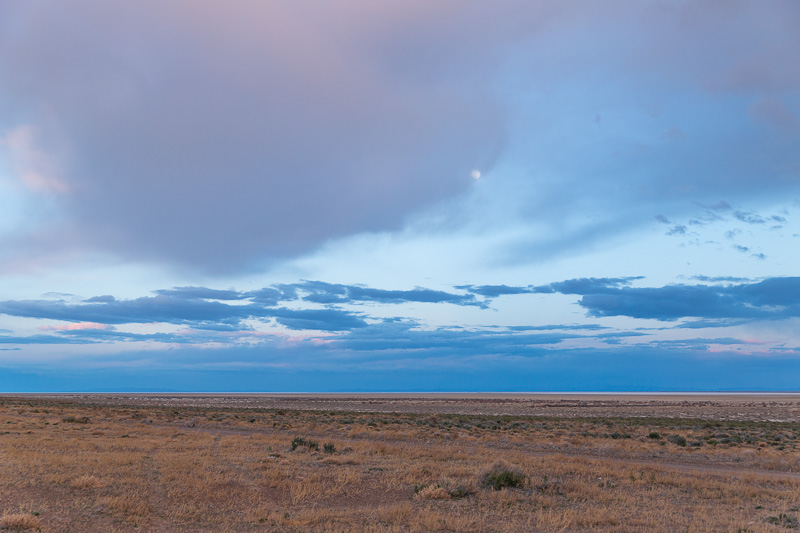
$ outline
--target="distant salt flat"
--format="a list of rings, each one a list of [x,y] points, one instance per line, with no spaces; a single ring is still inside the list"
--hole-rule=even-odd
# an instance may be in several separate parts
[[[763,393],[759,392],[735,393],[671,393],[516,393],[352,393],[212,394],[196,393],[174,394],[148,393],[6,395],[113,405],[186,406],[205,408],[290,409],[297,410],[435,414],[461,414],[566,417],[648,417],[693,418],[716,420],[800,422],[800,393]]]

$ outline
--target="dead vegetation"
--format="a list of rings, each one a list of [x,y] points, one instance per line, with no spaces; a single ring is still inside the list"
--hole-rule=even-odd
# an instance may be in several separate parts
[[[21,513],[16,513],[14,514],[5,514],[0,517],[0,528],[4,529],[17,531],[32,530],[41,530],[41,524],[37,516],[31,514]]]
[[[513,531],[789,531],[797,528],[800,502],[800,477],[779,474],[800,472],[800,425],[793,423],[719,422],[711,420],[534,418],[505,416],[392,414],[276,410],[165,408],[81,404],[16,398],[0,400],[0,526],[8,530],[75,531]]]

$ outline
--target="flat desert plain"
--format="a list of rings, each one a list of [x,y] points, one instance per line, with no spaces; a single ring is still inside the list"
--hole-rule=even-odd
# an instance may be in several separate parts
[[[800,528],[800,394],[697,395],[527,394],[287,394],[281,395],[50,394],[0,396],[0,528],[11,531],[93,532],[97,531],[279,531],[681,531],[786,532]]]

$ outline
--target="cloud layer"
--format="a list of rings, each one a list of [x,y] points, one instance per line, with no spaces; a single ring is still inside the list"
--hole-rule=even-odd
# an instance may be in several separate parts
[[[458,3],[448,1],[434,8],[421,1],[380,7],[350,1],[333,6],[319,1],[305,7],[240,0],[224,3],[178,1],[167,7],[151,0],[123,6],[85,0],[69,7],[32,4],[0,7],[0,61],[4,81],[0,93],[16,113],[42,151],[63,155],[56,172],[39,180],[59,184],[69,217],[92,245],[136,257],[164,258],[211,269],[240,265],[261,256],[280,257],[305,251],[329,238],[367,230],[396,228],[408,212],[467,189],[472,169],[489,167],[503,139],[499,110],[475,80],[490,74],[492,50],[454,44],[469,29],[457,21]],[[426,52],[419,60],[408,47],[413,44]]]
[[[629,283],[641,277],[625,278],[589,278],[575,279],[538,286],[464,286],[469,292],[492,298],[504,295],[534,293],[556,293],[582,296],[578,302],[593,317],[624,316],[634,318],[672,321],[692,317],[707,319],[752,319],[773,320],[800,317],[800,277],[776,277],[753,283],[714,285],[697,284],[691,285],[676,284],[661,287],[643,288],[630,287]],[[737,278],[724,278],[716,281],[738,281]],[[708,277],[701,276],[704,280],[711,281]]]
[[[210,272],[236,271],[311,250],[327,240],[361,232],[399,228],[408,215],[469,190],[473,168],[487,176],[498,157],[530,174],[499,200],[528,220],[549,223],[554,205],[563,219],[636,204],[658,212],[658,204],[754,194],[796,191],[800,68],[790,51],[800,48],[800,6],[791,0],[771,2],[678,2],[527,2],[504,0],[488,5],[478,2],[313,2],[299,6],[252,1],[163,3],[147,0],[121,6],[95,0],[82,0],[67,7],[29,1],[0,6],[0,133],[18,179],[35,194],[53,198],[61,213],[61,225],[14,241],[17,247],[83,246],[134,259],[161,261]],[[599,233],[618,230],[625,222],[606,216]],[[574,238],[598,239],[598,232],[579,226]],[[675,225],[673,235],[685,234],[686,226]]]
[[[472,330],[465,328],[426,329],[424,322],[397,314],[387,319],[370,316],[368,310],[373,306],[399,310],[407,303],[466,306],[489,312],[494,299],[507,296],[560,294],[580,297],[576,302],[593,318],[618,316],[665,321],[687,320],[680,327],[690,329],[733,326],[749,321],[770,321],[800,318],[800,277],[771,278],[756,283],[676,285],[642,288],[629,286],[639,278],[582,278],[542,285],[517,286],[461,286],[458,293],[418,288],[411,290],[387,290],[310,281],[287,285],[276,285],[253,291],[222,290],[190,286],[156,290],[156,296],[120,300],[108,294],[81,300],[63,298],[25,301],[13,300],[0,301],[0,314],[18,318],[69,322],[68,326],[45,326],[48,335],[2,335],[3,344],[40,344],[86,342],[119,342],[140,341],[194,343],[259,336],[257,324],[277,324],[294,331],[341,333],[338,337],[325,337],[327,342],[358,351],[367,346],[370,351],[445,348],[460,345],[468,352],[491,349],[494,353],[505,352],[520,355],[530,346],[559,343],[567,339],[583,338],[616,345],[623,339],[648,335],[636,330],[611,330],[596,324],[529,325],[499,328],[488,324]],[[192,328],[181,333],[141,334],[117,331],[116,326],[139,324],[177,325]]]

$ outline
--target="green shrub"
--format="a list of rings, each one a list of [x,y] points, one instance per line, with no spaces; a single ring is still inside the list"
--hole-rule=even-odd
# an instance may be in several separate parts
[[[502,462],[497,462],[480,476],[480,486],[487,488],[491,488],[494,490],[499,490],[506,487],[520,487],[524,485],[526,477],[518,468],[512,467],[506,463]]]
[[[335,445],[332,443],[325,443],[323,446],[323,450],[325,453],[332,454],[336,452]]]
[[[777,516],[771,516],[766,519],[770,524],[779,525],[791,529],[796,529],[800,527],[800,523],[795,516],[781,513]]]
[[[670,442],[677,445],[681,447],[685,447],[687,444],[685,437],[675,434],[677,435],[672,435],[668,438],[669,442]]]
[[[648,438],[650,439],[657,440],[661,439],[661,435],[659,433],[654,431],[654,432],[649,433]]]
[[[62,419],[62,422],[67,423],[74,423],[85,424],[89,423],[90,419],[86,416],[80,417],[69,416]]]
[[[319,451],[319,446],[317,442],[312,440],[305,439],[301,437],[295,437],[291,443],[291,450],[293,451],[300,447],[304,447],[310,450]]]

